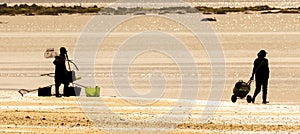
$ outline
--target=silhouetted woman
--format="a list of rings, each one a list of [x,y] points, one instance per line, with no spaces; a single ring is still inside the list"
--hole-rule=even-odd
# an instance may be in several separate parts
[[[267,101],[267,97],[268,83],[269,75],[270,71],[269,70],[268,59],[265,58],[267,53],[265,50],[261,50],[257,55],[259,57],[255,59],[251,79],[252,81],[254,78],[254,74],[255,76],[256,88],[253,96],[252,103],[256,102],[255,101],[256,96],[260,93],[262,86],[263,92],[262,90],[263,94],[262,96],[263,102],[261,103],[265,104],[270,102]]]
[[[66,63],[66,56],[67,52],[66,48],[62,47],[60,49],[60,54],[59,56],[55,56],[55,61],[54,59],[53,63],[55,66],[55,90],[56,94],[55,92],[56,97],[61,97],[61,95],[59,93],[59,88],[61,84],[64,84],[64,89],[66,89],[68,88],[69,83],[67,79],[67,71],[65,61]],[[65,91],[67,90],[63,90]]]

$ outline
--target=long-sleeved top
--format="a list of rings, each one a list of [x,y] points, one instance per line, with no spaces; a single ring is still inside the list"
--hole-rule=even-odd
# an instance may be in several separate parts
[[[267,80],[269,77],[269,72],[270,74],[269,67],[268,59],[267,59],[263,57],[257,57],[259,58],[255,59],[254,64],[252,76],[254,76],[255,73],[255,79],[258,80]]]
[[[66,59],[64,55],[58,55],[60,56],[56,56],[54,61],[53,62],[54,66],[55,64],[55,79],[65,79],[65,78],[67,71],[65,63]]]

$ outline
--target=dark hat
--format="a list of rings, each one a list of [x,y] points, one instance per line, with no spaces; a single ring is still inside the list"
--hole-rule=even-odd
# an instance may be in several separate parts
[[[256,55],[259,57],[265,57],[267,53],[265,50],[260,50],[260,52]]]
[[[67,52],[66,48],[65,47],[61,47],[60,50],[61,55],[62,54],[66,54]]]

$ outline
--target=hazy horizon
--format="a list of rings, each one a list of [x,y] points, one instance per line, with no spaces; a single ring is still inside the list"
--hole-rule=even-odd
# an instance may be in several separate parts
[[[98,1],[92,0],[0,0],[0,3],[6,3],[10,5],[27,3],[25,4],[32,4],[34,3],[45,6],[60,6],[64,5],[69,6],[75,5],[88,6],[98,5],[97,6],[130,7],[163,7],[186,6],[197,6],[218,7],[245,7],[254,6],[267,5],[271,7],[279,7],[284,8],[295,7],[299,7],[300,3],[300,1],[298,0],[279,0],[281,1],[273,0],[125,0],[96,0]]]

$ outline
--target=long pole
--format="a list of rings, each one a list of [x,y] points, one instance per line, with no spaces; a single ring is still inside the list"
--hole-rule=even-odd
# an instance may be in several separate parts
[[[69,61],[68,54],[66,52],[65,56],[66,54],[66,58],[68,62],[68,66],[70,72],[71,70],[71,69]]]
[[[70,67],[69,58],[68,58],[68,54],[66,53],[65,55],[66,55],[67,63],[68,63],[68,67],[70,72],[71,71],[71,67]],[[72,86],[74,87],[73,79],[71,83],[72,83]],[[72,76],[71,80],[74,77]],[[74,75],[72,74],[72,75]]]

